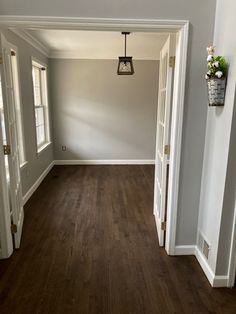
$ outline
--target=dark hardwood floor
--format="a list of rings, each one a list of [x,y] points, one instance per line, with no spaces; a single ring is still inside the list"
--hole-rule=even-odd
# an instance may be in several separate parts
[[[236,313],[236,289],[212,289],[209,284],[195,258],[190,256],[176,257],[168,257],[164,250],[159,248],[152,209],[153,191],[153,166],[56,166],[49,174],[27,204],[25,210],[25,220],[21,248],[8,260],[0,261],[0,314],[33,314],[38,313],[61,314],[134,314],[197,313]]]

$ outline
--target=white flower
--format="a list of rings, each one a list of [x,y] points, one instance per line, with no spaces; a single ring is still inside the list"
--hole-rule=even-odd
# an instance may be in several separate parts
[[[209,55],[213,55],[214,53],[215,47],[213,46],[209,46],[208,48],[207,46],[207,51]]]
[[[211,71],[208,71],[207,74],[209,77],[211,75]]]
[[[216,77],[221,78],[223,76],[223,72],[221,71],[217,71],[215,74]]]
[[[219,66],[219,61],[215,61],[213,64],[213,67],[218,68]]]
[[[207,60],[209,62],[213,61],[213,57],[214,59],[213,55],[208,55]]]
[[[207,73],[205,76],[206,81],[208,78],[209,80],[209,75]]]

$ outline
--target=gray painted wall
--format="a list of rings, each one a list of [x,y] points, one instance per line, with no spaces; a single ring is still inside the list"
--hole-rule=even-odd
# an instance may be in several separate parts
[[[158,98],[158,61],[134,61],[135,74],[131,76],[120,76],[116,75],[117,67],[117,60],[80,60],[50,59],[51,102],[53,106],[53,127],[55,160],[120,160],[124,159],[149,160],[155,160],[155,155],[156,115]],[[61,149],[62,145],[68,146],[64,153]]]
[[[131,0],[127,1],[123,0],[119,1],[115,0],[101,0],[96,2],[93,0],[69,0],[65,2],[64,0],[51,1],[45,0],[38,1],[16,0],[1,0],[1,14],[5,15],[52,16],[90,17],[101,18],[125,18],[158,19],[186,19],[190,21],[190,27],[186,92],[183,133],[180,179],[178,212],[177,245],[190,245],[196,243],[197,226],[203,155],[205,135],[205,127],[207,111],[207,102],[206,87],[204,79],[206,50],[205,47],[212,42],[215,13],[215,0],[179,0],[175,1],[171,0]]]
[[[217,5],[215,25],[214,44],[216,47],[216,54],[220,55],[224,55],[230,64],[227,86],[227,90],[224,108],[208,108],[206,138],[202,184],[199,223],[199,229],[206,237],[211,245],[211,248],[208,262],[213,272],[219,275],[227,275],[232,228],[233,216],[235,205],[235,195],[236,187],[235,180],[236,176],[235,153],[236,148],[235,135],[236,135],[235,128],[236,119],[234,111],[236,102],[235,98],[236,74],[236,41],[234,36],[232,36],[232,30],[236,27],[235,16],[236,4],[234,0],[218,0]]]
[[[48,64],[48,59],[30,45],[10,31],[3,31],[4,34],[7,40],[18,48],[19,62],[19,72],[21,93],[23,128],[25,136],[25,146],[26,160],[28,163],[21,171],[23,196],[26,193],[52,161],[53,159],[53,147],[51,145],[37,156],[34,114],[34,101],[33,94],[32,75],[31,58],[32,56],[45,63]]]

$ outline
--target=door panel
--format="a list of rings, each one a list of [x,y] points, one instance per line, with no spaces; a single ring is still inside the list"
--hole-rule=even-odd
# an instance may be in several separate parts
[[[3,104],[2,89],[2,66],[0,63],[0,175],[0,233],[0,259],[7,258],[13,253],[13,244],[11,230],[10,209],[10,205],[7,184],[8,170],[8,163],[5,155],[4,154],[3,147],[6,143],[5,127],[4,118]]]
[[[1,41],[3,61],[3,75],[2,79],[4,82],[5,90],[6,88],[5,98],[3,94],[3,100],[5,117],[6,135],[7,142],[10,146],[10,154],[8,155],[9,175],[10,198],[11,216],[11,220],[13,225],[15,225],[15,231],[14,236],[15,248],[19,248],[20,244],[24,215],[22,193],[20,170],[19,149],[17,134],[17,125],[15,109],[15,99],[13,81],[13,75],[11,59],[11,48],[9,44],[3,35],[1,35]]]
[[[171,102],[172,80],[172,75],[173,69],[169,66],[170,54],[170,36],[169,36],[160,53],[159,89],[158,99],[157,122],[156,146],[155,169],[154,198],[154,213],[156,222],[159,241],[159,246],[164,246],[165,234],[165,226],[167,199],[167,192],[169,155],[168,147],[169,147],[170,114]]]

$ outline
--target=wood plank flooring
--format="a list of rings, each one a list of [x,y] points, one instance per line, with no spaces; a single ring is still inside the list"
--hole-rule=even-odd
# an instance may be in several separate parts
[[[39,313],[58,314],[136,314],[195,313],[236,313],[236,289],[212,289],[195,258],[190,256],[176,257],[168,257],[164,250],[159,248],[152,210],[154,166],[55,166],[27,204],[25,210],[25,220],[21,248],[8,260],[0,261],[0,314],[35,314]]]

